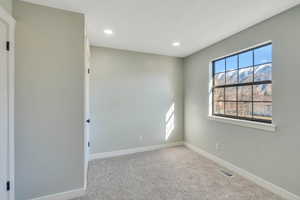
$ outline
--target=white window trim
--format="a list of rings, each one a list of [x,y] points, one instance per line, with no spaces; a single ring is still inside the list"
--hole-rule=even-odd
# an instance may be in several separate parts
[[[224,56],[212,59],[209,64],[209,80],[208,87],[209,103],[208,118],[209,120],[213,120],[218,122],[227,123],[239,126],[257,129],[273,132],[277,131],[276,130],[276,125],[273,123],[271,124],[253,121],[236,119],[224,117],[216,116],[212,114],[212,101],[213,103],[212,94],[213,81],[212,74],[213,61],[216,60],[224,58],[229,56],[234,55],[240,52],[249,50],[272,42],[271,40],[258,44],[257,44],[248,48],[244,49],[234,52],[228,54]]]
[[[208,118],[209,120],[213,120],[218,122],[227,123],[243,127],[254,128],[254,129],[258,129],[266,131],[275,132],[276,130],[276,125],[252,121],[242,120],[230,118],[223,117],[211,115],[209,115]]]

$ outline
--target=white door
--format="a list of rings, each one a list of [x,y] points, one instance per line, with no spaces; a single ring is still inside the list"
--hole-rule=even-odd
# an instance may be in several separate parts
[[[90,97],[89,99],[90,93],[89,94],[90,86],[90,50],[88,38],[86,36],[85,41],[85,99],[85,103],[84,107],[85,113],[85,124],[84,131],[85,137],[84,135],[85,147],[85,168],[84,172],[85,180],[85,189],[87,186],[87,176],[88,170],[89,152],[90,146],[89,131],[91,119],[90,118]]]
[[[7,181],[9,176],[8,175],[9,170],[8,149],[9,145],[8,144],[8,116],[8,52],[6,49],[6,43],[8,36],[8,26],[5,22],[0,19],[0,200],[8,200]]]

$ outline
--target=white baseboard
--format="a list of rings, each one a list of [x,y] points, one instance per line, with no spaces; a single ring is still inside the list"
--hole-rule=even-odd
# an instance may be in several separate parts
[[[120,156],[125,155],[132,154],[136,153],[141,152],[151,151],[160,149],[165,148],[177,146],[180,146],[184,144],[184,142],[174,142],[176,143],[172,143],[166,144],[156,145],[141,147],[129,149],[120,150],[116,151],[100,153],[91,154],[89,160],[101,159],[106,158]]]
[[[60,193],[53,194],[36,198],[30,200],[69,200],[71,199],[80,197],[85,195],[86,190],[84,188],[80,188],[80,189],[73,190]]]
[[[238,174],[264,188],[286,199],[291,200],[300,200],[300,197],[286,190],[267,181],[247,171],[236,166],[231,163],[224,160],[197,147],[191,144],[185,142],[184,145],[188,148],[215,162],[220,165]]]

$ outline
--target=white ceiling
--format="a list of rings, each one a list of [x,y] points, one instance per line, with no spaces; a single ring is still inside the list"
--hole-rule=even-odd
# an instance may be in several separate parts
[[[273,16],[300,3],[300,0],[25,0],[25,1],[48,6],[58,8],[79,12],[86,14],[88,26],[87,27],[88,35],[92,45],[159,54],[173,56],[184,57],[221,40],[246,28]],[[109,37],[104,34],[103,30],[108,28],[112,29],[115,34]],[[181,46],[177,47],[172,46],[173,41],[180,41]]]

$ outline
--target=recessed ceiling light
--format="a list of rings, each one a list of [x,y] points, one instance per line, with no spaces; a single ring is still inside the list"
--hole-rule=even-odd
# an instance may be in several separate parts
[[[181,45],[180,42],[173,42],[172,45],[176,47]]]
[[[110,29],[105,29],[104,32],[106,35],[112,35],[113,33],[114,32]]]

